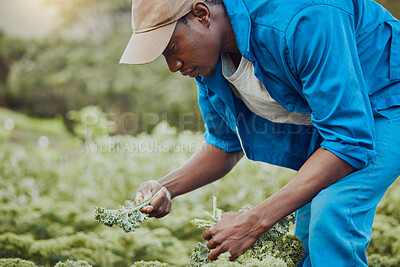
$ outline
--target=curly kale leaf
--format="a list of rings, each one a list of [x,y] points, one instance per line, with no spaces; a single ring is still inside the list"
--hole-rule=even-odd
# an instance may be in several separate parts
[[[208,254],[211,250],[206,246],[203,244],[199,242],[195,248],[193,248],[190,260],[189,262],[191,267],[192,266],[197,267],[202,266],[211,261],[208,258]]]
[[[205,212],[205,214],[208,219],[198,219],[196,218],[191,221],[191,223],[199,228],[201,228],[205,229],[210,227],[220,221],[222,217],[222,210],[218,209],[217,206],[217,199],[214,195],[213,197],[213,212],[211,215],[209,212]]]
[[[229,261],[230,255],[229,251],[220,255],[217,260],[207,263],[202,267],[257,267],[261,266],[276,267],[285,267],[289,266],[281,259],[269,255],[265,255],[262,259],[253,258],[251,257],[247,257],[242,254],[244,256],[240,256],[234,261]]]
[[[0,260],[0,267],[37,267],[37,266],[34,262],[17,258],[3,258],[1,259]]]
[[[123,229],[126,232],[133,232],[137,229],[140,228],[140,224],[144,222],[148,218],[147,214],[141,212],[141,209],[148,205],[158,196],[159,192],[157,192],[152,198],[146,201],[142,202],[139,201],[137,204],[129,200],[125,201],[125,205],[120,205],[117,210],[108,210],[104,208],[100,207],[96,207],[95,212],[95,219],[107,226],[111,227],[114,225],[116,225]]]
[[[139,261],[137,262],[136,262],[132,265],[129,267],[167,267],[167,265],[166,263],[162,263],[158,261]]]
[[[294,223],[295,219],[292,213],[278,222],[266,232],[261,235],[252,247],[240,255],[233,261],[229,261],[229,253],[221,254],[216,261],[210,261],[206,255],[211,251],[205,245],[200,243],[194,248],[191,256],[190,265],[198,267],[203,266],[244,266],[248,267],[253,266],[274,266],[278,267],[289,266],[295,266],[302,260],[304,248],[301,243],[301,240],[295,236],[288,233],[290,225]],[[222,213],[216,206],[216,199],[214,196],[213,203],[213,214],[206,213],[207,219],[198,219],[192,220],[193,224],[201,228],[208,228],[217,223],[221,218],[220,214]],[[247,211],[253,207],[248,204],[238,211]]]
[[[65,262],[59,262],[53,267],[93,267],[88,262],[81,260],[76,261],[68,260]]]

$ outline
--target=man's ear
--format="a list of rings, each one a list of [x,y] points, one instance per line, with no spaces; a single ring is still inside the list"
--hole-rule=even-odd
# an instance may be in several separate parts
[[[196,2],[198,3],[194,3],[192,7],[192,14],[196,19],[198,21],[208,27],[210,25],[211,15],[210,10],[207,4],[203,2]]]

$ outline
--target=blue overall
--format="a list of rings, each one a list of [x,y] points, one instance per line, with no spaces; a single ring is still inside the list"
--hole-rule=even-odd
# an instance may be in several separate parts
[[[400,174],[400,107],[393,107],[387,109],[374,112],[376,147],[377,156],[368,166],[349,175],[320,192],[310,203],[296,211],[296,224],[295,233],[302,241],[306,249],[305,256],[299,266],[368,266],[365,250],[371,238],[373,222],[377,205],[388,188]]]
[[[199,104],[205,123],[205,141],[227,152],[243,150],[248,158],[298,170],[316,149],[321,148],[328,150],[354,167],[358,170],[319,193],[311,203],[297,211],[296,233],[304,242],[306,249],[303,266],[367,266],[365,249],[371,237],[371,229],[376,206],[387,188],[399,175],[400,127],[399,115],[400,97],[400,22],[381,6],[371,0],[225,0],[225,6],[233,28],[240,53],[254,65],[256,77],[262,82],[272,98],[289,111],[311,115],[313,127],[269,122],[253,113],[231,91],[228,83],[222,76],[220,61],[216,67],[216,74],[212,77],[197,77]]]

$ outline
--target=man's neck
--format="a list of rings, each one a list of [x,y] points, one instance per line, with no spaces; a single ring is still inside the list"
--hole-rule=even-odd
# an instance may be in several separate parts
[[[222,27],[220,28],[222,35],[222,40],[221,53],[240,53],[236,42],[236,38],[233,29],[228,15],[224,7],[219,11],[221,12],[220,17],[222,21]]]

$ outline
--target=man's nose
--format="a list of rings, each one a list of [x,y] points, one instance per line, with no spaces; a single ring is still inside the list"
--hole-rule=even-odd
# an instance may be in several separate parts
[[[176,72],[181,68],[183,64],[182,61],[176,59],[168,58],[166,56],[166,62],[167,60],[168,67],[171,72]]]

